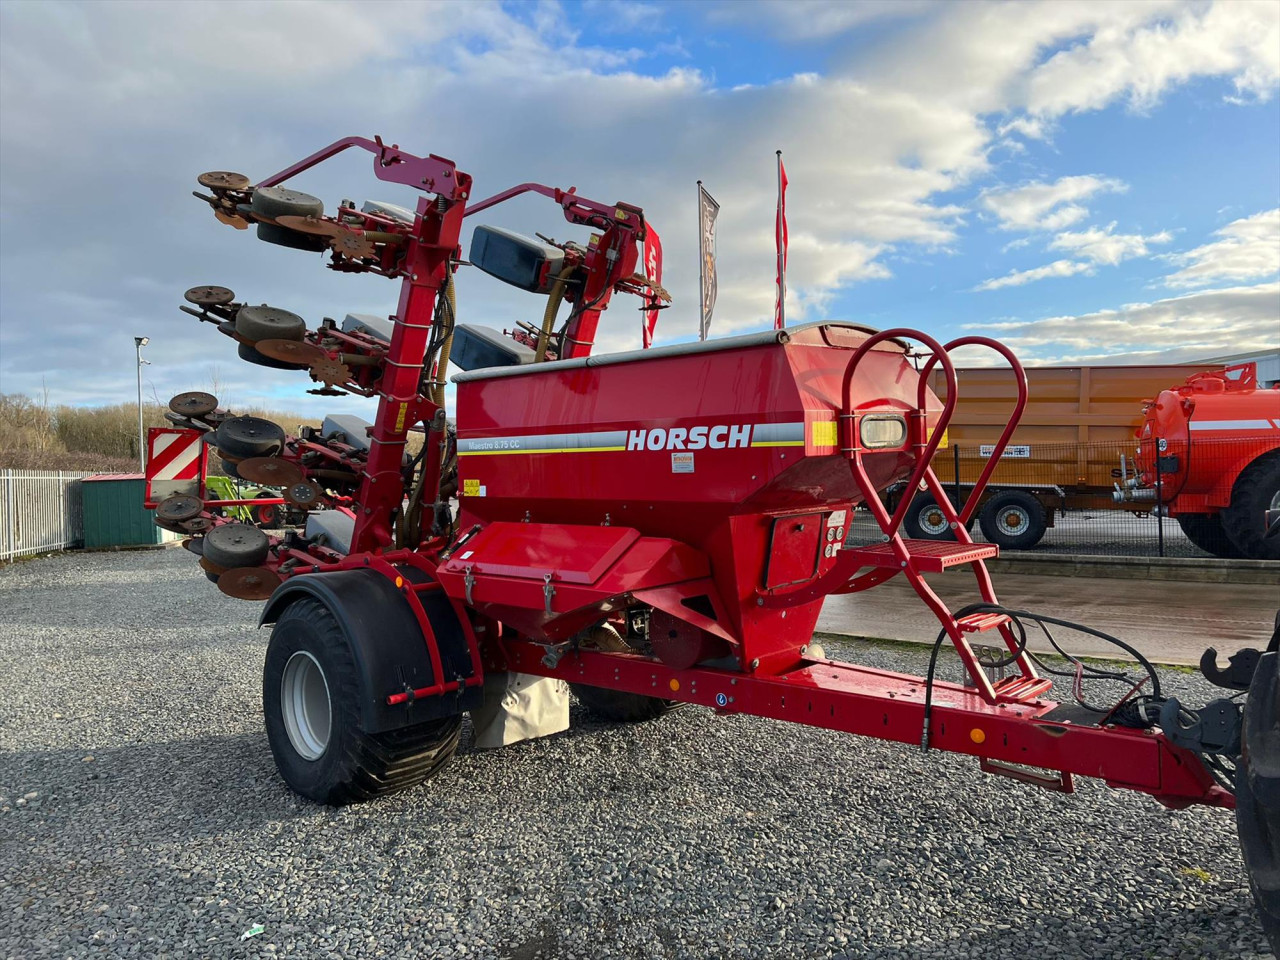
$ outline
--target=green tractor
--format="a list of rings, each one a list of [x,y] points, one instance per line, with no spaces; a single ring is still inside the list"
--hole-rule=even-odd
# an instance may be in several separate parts
[[[301,525],[305,522],[306,512],[287,504],[262,503],[213,508],[222,515],[241,522],[252,524],[264,529],[276,529],[286,526]],[[269,498],[277,498],[282,495],[274,488],[243,485],[230,477],[209,475],[206,479],[207,498],[223,500]]]

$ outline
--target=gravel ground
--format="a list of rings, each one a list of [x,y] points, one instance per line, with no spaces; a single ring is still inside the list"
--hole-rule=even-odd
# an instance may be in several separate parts
[[[1084,780],[1070,797],[979,774],[975,761],[796,726],[688,708],[654,724],[619,728],[592,724],[575,709],[569,733],[491,753],[463,750],[449,769],[424,787],[371,804],[333,810],[300,801],[278,780],[262,730],[258,685],[267,634],[254,628],[258,605],[226,599],[202,578],[189,554],[173,550],[47,558],[0,568],[0,956],[10,958],[81,956],[647,958],[757,957],[1207,958],[1268,956],[1242,874],[1231,815],[1218,810],[1167,811],[1148,798]],[[834,653],[892,669],[923,671],[924,652],[852,642]],[[1211,690],[1190,674],[1169,674],[1172,691],[1202,701]],[[241,940],[256,923],[264,933]]]

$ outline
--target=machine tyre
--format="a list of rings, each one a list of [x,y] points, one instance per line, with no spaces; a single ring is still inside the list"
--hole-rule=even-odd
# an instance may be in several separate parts
[[[266,731],[273,756],[284,780],[295,792],[320,803],[335,805],[368,800],[419,785],[446,765],[457,749],[462,719],[460,714],[377,735],[366,733],[360,726],[361,681],[352,650],[335,617],[320,601],[304,596],[290,604],[276,622],[267,651],[263,675],[263,702]]]
[[[672,702],[659,698],[579,684],[571,684],[570,689],[592,716],[598,719],[616,722],[645,722],[659,719],[675,707]]]
[[[569,683],[570,689],[591,715],[598,719],[616,722],[646,722],[660,718],[675,707],[677,703],[664,699],[581,684]],[[582,645],[588,648],[609,652],[625,652],[633,649],[611,624],[600,624],[589,633]]]
[[[950,541],[956,540],[956,534],[948,525],[933,495],[929,493],[918,493],[912,501],[904,517],[903,525],[909,537],[915,539]],[[967,525],[967,529],[972,529],[973,522],[972,517]],[[952,499],[953,506],[959,511],[960,506]]]
[[[1175,518],[1183,532],[1194,545],[1218,558],[1231,559],[1243,558],[1244,554],[1235,545],[1226,534],[1220,514],[1180,514]]]
[[[252,345],[240,343],[237,350],[239,358],[248,362],[273,369],[290,370],[307,369],[304,365],[295,364],[277,360],[266,356],[258,351]]]
[[[1280,509],[1280,451],[1273,451],[1255,460],[1243,469],[1233,485],[1230,504],[1220,514],[1224,531],[1232,543],[1246,558],[1258,560],[1280,560],[1280,538],[1266,538],[1265,513],[1271,509]]]
[[[284,187],[268,187],[254,190],[250,207],[255,215],[273,220],[281,216],[321,217],[324,211],[323,202],[316,197]],[[318,252],[328,248],[328,240],[323,236],[304,233],[286,228],[270,222],[258,222],[256,232],[260,240],[294,249]]]
[[[281,216],[322,217],[324,212],[323,202],[317,197],[287,187],[275,186],[255,189],[251,199],[251,209],[255,215],[273,220]]]
[[[992,496],[980,512],[979,521],[983,535],[991,543],[1007,549],[1024,550],[1035,546],[1043,537],[1047,529],[1046,510],[1035,496],[1020,490],[1007,490]]]
[[[1280,618],[1278,614],[1275,637],[1257,664],[1243,712],[1242,756],[1239,762],[1236,780],[1236,820],[1242,855],[1261,924],[1275,952],[1280,953],[1280,650]]]
[[[270,541],[265,533],[248,524],[238,522],[221,525],[209,531],[205,536],[204,550],[202,556],[212,564],[227,569],[242,567],[259,566],[266,558],[269,551]]]
[[[323,236],[304,233],[271,223],[259,222],[256,228],[256,236],[263,241],[288,248],[312,252],[322,252],[328,248],[328,240]]]
[[[214,433],[212,440],[225,459],[229,457],[237,461],[253,457],[278,455],[282,451],[285,438],[285,431],[272,421],[257,417],[243,416],[228,419],[221,424]]]
[[[279,339],[294,341],[302,340],[306,331],[306,325],[303,318],[289,311],[263,304],[264,305],[246,305],[240,308],[236,315],[235,323],[236,333],[247,340],[255,342],[262,340]]]

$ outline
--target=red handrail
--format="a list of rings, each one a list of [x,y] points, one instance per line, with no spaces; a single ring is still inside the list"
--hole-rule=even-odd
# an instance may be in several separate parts
[[[933,338],[921,332],[903,328],[894,328],[876,334],[864,341],[853,354],[846,368],[842,386],[842,403],[840,419],[845,435],[842,449],[852,461],[856,477],[867,498],[866,503],[885,535],[893,537],[902,521],[912,497],[904,496],[891,518],[869,480],[861,463],[858,439],[854,434],[851,385],[858,363],[875,344],[890,339],[915,339],[931,349],[934,357],[942,363],[948,386],[947,398],[936,425],[923,444],[907,488],[908,492],[916,489],[924,477],[954,411],[957,394],[957,384],[955,370],[944,348]],[[928,419],[925,398],[927,387],[926,378],[920,377],[917,386],[917,410],[923,419],[920,429],[928,430]],[[922,446],[918,437],[914,445]]]

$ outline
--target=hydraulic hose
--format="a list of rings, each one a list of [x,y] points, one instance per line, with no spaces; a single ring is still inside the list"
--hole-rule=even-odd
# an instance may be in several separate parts
[[[557,276],[550,291],[535,352],[535,362],[540,362],[544,360],[550,340],[556,316],[565,292],[568,278],[575,268],[571,265],[566,265]]]
[[[454,283],[453,270],[449,268],[443,292],[448,307],[443,316],[444,338],[439,350],[437,371],[433,382],[432,401],[438,406],[443,406],[446,381],[446,373],[453,339],[456,314],[456,295]]]

